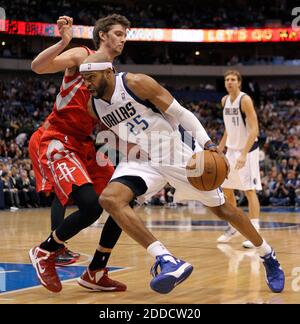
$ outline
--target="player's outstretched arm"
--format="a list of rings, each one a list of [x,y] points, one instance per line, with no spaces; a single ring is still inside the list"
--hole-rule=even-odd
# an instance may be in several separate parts
[[[177,121],[187,131],[191,131],[192,135],[203,148],[208,141],[210,141],[210,137],[208,135],[200,122],[193,113],[181,106],[167,90],[158,83],[152,78],[146,75],[142,74],[132,74],[128,73],[126,78],[127,84],[130,89],[139,97],[144,100],[149,100],[153,104],[161,111],[174,117]]]
[[[39,74],[52,73],[63,71],[68,68],[71,68],[79,65],[87,56],[87,52],[84,48],[78,47],[68,50],[63,53],[62,52],[69,44],[72,38],[72,29],[73,19],[67,16],[61,16],[57,21],[57,25],[61,36],[61,40],[57,43],[41,52],[32,62],[31,69],[35,72]]]

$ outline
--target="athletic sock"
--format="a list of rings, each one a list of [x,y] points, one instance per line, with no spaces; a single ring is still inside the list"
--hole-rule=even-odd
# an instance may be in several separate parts
[[[155,258],[157,256],[167,254],[171,255],[171,254],[165,246],[159,241],[155,241],[147,247],[147,252],[152,256]]]
[[[89,266],[89,269],[92,271],[98,270],[106,267],[107,263],[111,253],[109,252],[103,252],[96,250],[93,258]]]
[[[56,251],[64,246],[65,245],[56,242],[53,237],[53,236],[52,232],[51,234],[45,241],[40,244],[40,248],[41,248],[47,251],[52,252]]]
[[[263,239],[263,242],[261,246],[257,247],[259,251],[259,255],[262,257],[266,255],[271,253],[272,251],[272,249],[270,245]]]

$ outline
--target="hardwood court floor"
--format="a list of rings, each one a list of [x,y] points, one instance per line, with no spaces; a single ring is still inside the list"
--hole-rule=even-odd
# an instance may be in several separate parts
[[[98,242],[102,224],[98,223],[83,231],[69,242],[69,248],[82,254],[78,263],[60,270],[60,275],[67,280],[63,282],[63,290],[58,294],[51,293],[37,284],[36,279],[28,260],[28,250],[46,238],[50,229],[49,209],[39,209],[21,210],[17,212],[0,211],[0,303],[103,303],[107,304],[162,303],[186,303],[191,304],[214,303],[300,303],[300,212],[263,212],[261,218],[262,234],[275,248],[286,275],[285,291],[280,294],[272,294],[265,283],[263,267],[255,251],[241,248],[242,237],[237,238],[230,244],[217,245],[216,240],[224,228],[224,224],[203,208],[183,208],[141,207],[136,210],[153,232],[169,249],[173,254],[193,264],[194,270],[190,278],[167,295],[161,295],[154,292],[149,287],[150,278],[149,270],[153,261],[144,249],[123,233],[111,257],[109,264],[117,270],[110,273],[111,277],[127,284],[128,288],[127,292],[92,292],[81,287],[76,283],[76,279],[84,269],[91,257]]]

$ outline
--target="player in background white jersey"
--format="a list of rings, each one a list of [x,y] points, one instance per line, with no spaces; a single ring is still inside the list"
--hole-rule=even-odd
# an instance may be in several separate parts
[[[223,116],[225,127],[225,131],[218,147],[223,151],[227,148],[226,156],[230,164],[230,172],[227,178],[222,185],[225,195],[232,205],[236,206],[236,200],[234,190],[240,190],[244,192],[248,201],[250,219],[257,230],[259,229],[259,224],[260,204],[255,190],[261,190],[261,183],[259,167],[259,150],[257,138],[259,131],[257,116],[250,96],[241,91],[241,85],[242,79],[240,73],[235,70],[229,70],[224,75],[225,81],[225,85],[228,95],[222,98]],[[239,234],[234,228],[229,225],[228,229],[216,240],[220,243],[227,243],[235,236]],[[243,242],[244,248],[254,248],[253,244],[248,240]]]
[[[153,130],[158,135],[157,131],[162,130],[161,138],[163,142],[167,138],[174,144],[169,151],[170,154],[181,155],[182,159],[177,159],[177,164],[170,160],[169,164],[165,159],[167,155],[157,154],[160,150],[152,140],[148,143],[153,145],[150,155],[151,161],[147,162],[140,160],[121,162],[118,166],[110,182],[100,196],[99,201],[102,206],[115,220],[124,231],[147,250],[150,255],[157,259],[152,270],[151,288],[160,293],[166,293],[170,291],[179,283],[186,279],[191,272],[191,266],[185,262],[173,257],[166,247],[147,229],[143,222],[130,206],[129,202],[137,196],[143,196],[154,191],[158,191],[168,182],[184,196],[187,191],[195,201],[196,192],[200,200],[217,216],[229,222],[236,228],[257,247],[265,267],[268,286],[274,292],[281,292],[284,287],[284,274],[275,256],[275,252],[257,232],[245,214],[241,210],[224,200],[223,194],[218,189],[206,192],[200,191],[190,185],[186,177],[185,166],[187,151],[192,156],[194,150],[185,144],[181,146],[175,141],[179,138],[178,131],[180,126],[191,132],[197,143],[204,149],[214,150],[223,155],[211,141],[205,130],[199,121],[194,115],[179,104],[166,89],[161,86],[152,78],[144,74],[120,73],[116,75],[113,71],[111,64],[103,54],[97,53],[88,57],[80,67],[86,86],[92,95],[90,99],[88,108],[92,115],[98,118],[116,134],[120,134],[120,128],[127,128],[132,138],[141,138],[146,142]],[[158,274],[158,266],[162,272]]]

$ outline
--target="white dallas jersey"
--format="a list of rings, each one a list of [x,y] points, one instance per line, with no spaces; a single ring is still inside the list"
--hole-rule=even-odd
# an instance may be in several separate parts
[[[183,129],[172,117],[159,111],[153,104],[148,101],[144,101],[139,98],[130,90],[126,84],[126,73],[120,73],[115,75],[115,89],[110,102],[107,102],[101,99],[92,98],[93,108],[98,118],[110,129],[123,140],[129,142],[138,144],[151,158],[152,162],[157,162],[168,161],[173,164],[175,159],[178,163],[183,165],[191,155],[191,150],[196,148],[194,140],[189,133],[185,133],[184,142],[182,141],[183,135],[182,136]],[[198,145],[196,149],[200,149]],[[181,159],[179,163],[178,159]]]
[[[246,124],[246,118],[245,114],[241,111],[241,101],[243,96],[247,94],[241,91],[235,100],[232,103],[229,94],[226,98],[223,110],[223,117],[227,134],[226,146],[230,149],[235,150],[242,150],[246,144],[248,136],[248,132]]]

